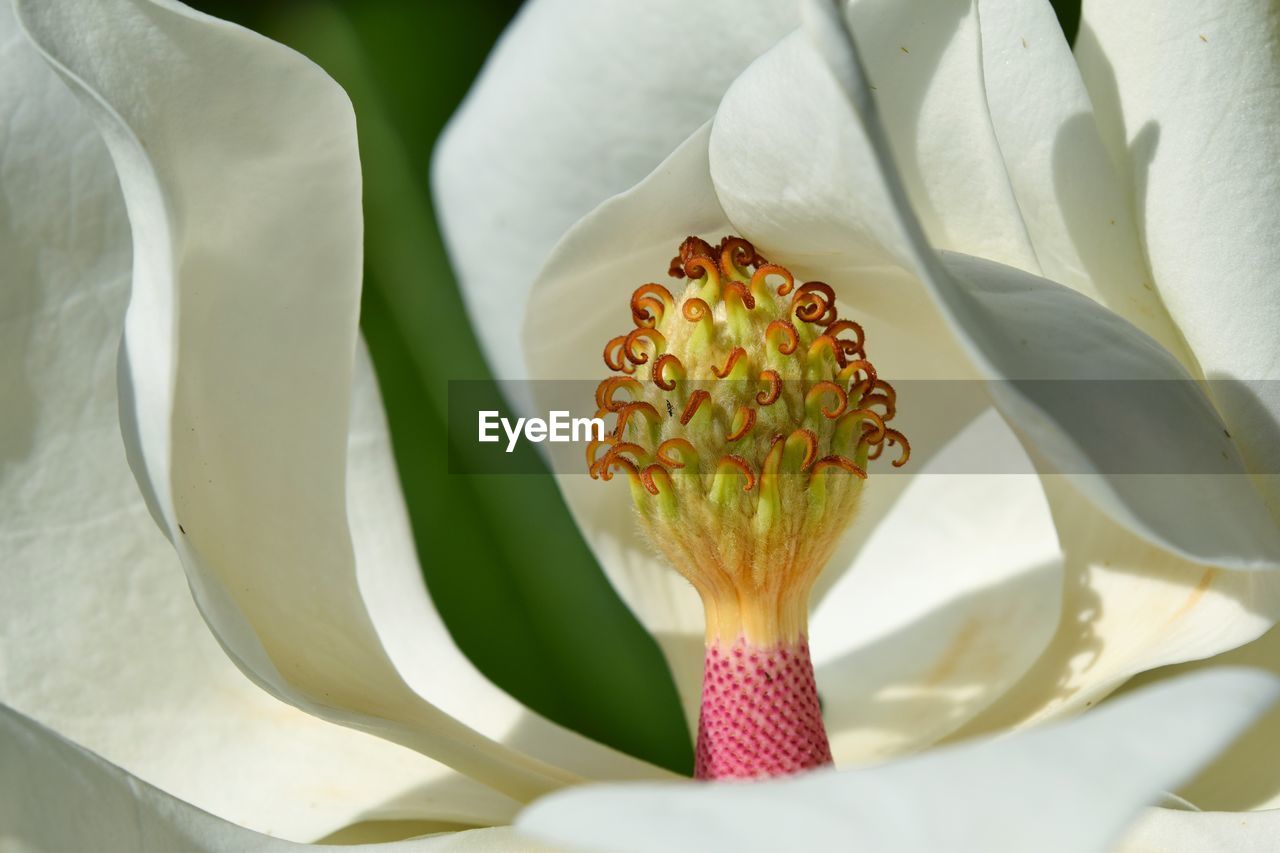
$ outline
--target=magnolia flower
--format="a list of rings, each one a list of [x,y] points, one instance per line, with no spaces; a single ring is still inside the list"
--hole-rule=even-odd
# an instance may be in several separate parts
[[[930,752],[906,761],[753,786],[693,786],[536,717],[484,680],[453,646],[421,584],[374,382],[356,335],[360,266],[359,168],[351,109],[340,89],[306,60],[262,38],[167,1],[123,0],[97,4],[23,1],[0,10],[6,340],[3,499],[6,585],[0,822],[4,836],[40,849],[286,849],[368,820],[401,837],[460,827],[490,827],[398,844],[404,848],[513,849],[535,837],[599,847],[722,847],[766,844],[1095,849],[1111,841],[1154,792],[1179,785],[1245,727],[1277,694],[1271,678],[1235,669],[1179,679],[1059,726]],[[920,475],[865,508],[851,541],[860,566],[825,589],[811,636],[837,651],[825,675],[837,762],[866,760],[1044,717],[1096,700],[1134,671],[1242,644],[1272,620],[1263,574],[1268,542],[1243,503],[1234,518],[1161,527],[1186,506],[1173,499],[1153,518],[1129,491],[1091,495],[1147,537],[1140,541],[1069,493],[1044,499],[1035,480]],[[696,70],[687,125],[655,123],[642,110],[584,111],[598,131],[575,139],[608,145],[611,117],[653,133],[694,132],[654,174],[577,226],[555,253],[528,311],[530,328],[544,328],[552,309],[563,346],[529,348],[533,375],[568,375],[555,364],[594,332],[557,295],[618,270],[581,267],[582,244],[603,248],[589,259],[639,263],[678,237],[728,224],[804,268],[823,247],[769,237],[788,209],[758,205],[760,225],[725,216],[715,165],[763,172],[740,185],[808,211],[838,235],[847,211],[822,209],[822,190],[849,178],[835,158],[816,158],[822,186],[797,185],[801,195],[771,192],[768,181],[795,181],[783,165],[709,157],[732,118],[735,88],[786,86],[788,69],[815,72],[805,91],[837,96],[810,123],[773,125],[843,152],[850,130],[869,135],[879,224],[913,235],[910,250],[928,261],[865,94],[853,89],[854,112],[837,87],[860,79],[838,22],[816,17],[805,34],[782,39],[717,102],[724,87],[793,22],[741,50],[683,51],[668,28],[628,27],[661,56],[738,64]],[[568,125],[547,114],[535,133],[507,135],[484,110],[535,70],[511,52],[550,51],[579,85],[603,80],[586,58],[538,35],[540,25],[601,39],[595,4],[570,14],[536,2],[513,30],[437,161],[443,196],[493,172],[459,160],[497,142],[558,145]],[[584,528],[630,603],[660,635],[677,670],[689,661],[689,595],[632,543],[630,525],[577,505]],[[907,377],[913,354],[965,376],[989,363],[942,333],[960,325],[920,293],[883,308],[887,366]],[[475,298],[511,298],[480,287],[502,279],[526,285],[543,258],[533,230],[555,226],[550,207],[502,252],[518,276],[475,279]],[[1120,353],[1167,363],[1093,303],[1074,299],[1071,332],[1107,330]],[[977,18],[958,14],[946,36],[900,46],[962,61]],[[473,232],[457,218],[529,202],[511,175],[489,206],[446,204],[455,241]],[[588,780],[668,780],[661,789],[582,786],[521,812],[535,797]],[[623,150],[575,163],[645,172],[668,152],[632,164]],[[935,290],[948,280],[933,261],[907,271]],[[588,207],[621,187],[607,174],[578,201]],[[980,415],[976,434],[985,442],[1008,435],[997,418]],[[746,127],[726,138],[766,157],[782,149],[755,144]],[[516,176],[546,178],[568,149]],[[681,32],[732,40],[733,30],[710,24]],[[1071,432],[1052,412],[1036,439]],[[1011,421],[1029,432],[1015,401],[1001,400]],[[996,339],[1015,324],[1004,318],[986,328]],[[861,696],[841,673],[866,673]],[[1204,556],[1229,569],[1202,577]],[[516,167],[510,151],[482,164]],[[942,446],[962,453],[968,429]],[[903,247],[876,230],[890,258]],[[1048,508],[1068,549],[1063,563]],[[1081,633],[1094,656],[1080,667]],[[964,525],[948,511],[966,501]],[[918,350],[936,332],[938,352]],[[1089,561],[1117,560],[1110,574]]]

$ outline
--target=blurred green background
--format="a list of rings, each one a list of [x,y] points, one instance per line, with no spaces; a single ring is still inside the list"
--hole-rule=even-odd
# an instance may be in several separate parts
[[[366,244],[362,325],[379,377],[421,562],[433,600],[460,648],[491,680],[543,715],[614,747],[679,772],[692,772],[692,748],[672,681],[655,643],[619,600],[585,546],[549,476],[507,475],[463,476],[448,473],[447,381],[489,378],[441,242],[430,200],[428,169],[433,142],[464,95],[493,44],[520,4],[517,0],[187,0],[202,11],[237,22],[293,47],[325,68],[351,95],[358,121],[365,186]],[[1073,39],[1078,25],[1079,0],[1054,3],[1066,33]]]

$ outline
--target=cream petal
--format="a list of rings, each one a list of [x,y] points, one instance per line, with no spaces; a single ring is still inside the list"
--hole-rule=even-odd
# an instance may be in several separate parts
[[[657,166],[685,137],[710,118],[726,86],[759,54],[797,24],[793,2],[712,0],[691,4],[676,0],[655,0],[641,4],[539,0],[526,4],[499,43],[468,97],[441,139],[433,164],[433,183],[444,234],[493,373],[504,379],[525,379],[529,374],[511,340],[516,340],[533,281],[553,247],[572,224],[607,198],[630,187]]]
[[[378,636],[360,592],[346,510],[345,487],[349,392],[356,338],[361,238],[359,170],[353,118],[345,94],[313,65],[269,40],[171,3],[121,0],[87,7],[65,3],[19,3],[20,16],[39,47],[95,115],[116,164],[133,228],[134,276],[122,358],[122,419],[135,473],[151,499],[151,509],[181,555],[197,604],[230,657],[259,684],[304,710],[408,745],[516,798],[528,798],[577,777],[496,743],[422,700],[401,677]]]
[[[1179,794],[1196,808],[1208,812],[1251,812],[1255,810],[1280,810],[1280,713],[1280,709],[1273,709],[1215,761],[1179,790]],[[1123,692],[1148,684],[1161,682],[1185,673],[1229,666],[1249,666],[1280,673],[1280,631],[1274,628],[1257,640],[1209,659],[1165,668],[1140,675],[1124,687]]]
[[[181,850],[193,853],[245,853],[287,853],[317,849],[314,845],[297,843],[248,829],[214,816],[144,782],[7,707],[0,705],[0,752],[6,759],[0,766],[0,839],[23,850],[126,850],[153,853]],[[403,853],[446,851],[496,853],[510,851],[545,852],[548,848],[519,836],[504,826],[377,844],[355,844],[339,850]]]
[[[1280,518],[1280,374],[1280,300],[1276,282],[1280,269],[1280,188],[1280,133],[1280,17],[1269,0],[1244,0],[1222,5],[1150,2],[1114,3],[1085,1],[1077,53],[1082,71],[1133,201],[1156,286],[1213,387],[1211,391],[1267,497],[1274,516]]]
[[[1138,238],[1130,196],[1121,183],[1097,127],[1090,98],[1052,6],[1045,0],[981,0],[982,67],[987,103],[1004,162],[1043,275],[1095,299],[1126,318],[1176,356],[1192,372],[1196,365],[1152,284]]]
[[[928,246],[895,170],[885,130],[846,32],[822,4],[807,4],[813,12],[804,37],[789,38],[756,62],[729,88],[715,119],[709,160],[716,191],[731,221],[766,251],[782,246],[818,269],[867,269],[878,263],[900,265],[923,283],[974,363],[990,378],[1037,381],[995,383],[992,390],[1002,414],[1059,469],[1074,474],[1089,496],[1137,532],[1188,558],[1239,568],[1280,566],[1280,534],[1243,473],[1240,457],[1207,399],[1172,356],[1122,318],[1063,286],[995,262],[949,252],[937,254]],[[1124,397],[1125,417],[1116,417],[1102,391],[1117,387],[1097,380],[1141,380],[1141,406]],[[1195,472],[1215,475],[1169,482],[1169,477],[1126,474],[1126,470],[1186,474],[1193,463]],[[1230,509],[1210,518],[1201,509],[1207,504]],[[765,129],[755,119],[763,113],[773,118]],[[1043,382],[1068,378],[1088,381]]]
[[[1248,813],[1188,811],[1164,808],[1155,808],[1145,811],[1139,821],[1115,847],[1116,853],[1272,853],[1280,836],[1280,809]]]
[[[1066,724],[931,752],[911,759],[862,770],[813,772],[796,778],[749,784],[600,785],[559,792],[527,808],[517,819],[517,828],[552,842],[615,850],[737,850],[830,849],[992,851],[1073,851],[1106,849],[1163,788],[1176,785],[1230,742],[1280,696],[1280,680],[1255,670],[1230,669],[1192,676],[1146,690]]]
[[[825,720],[838,766],[866,763],[928,746],[955,730],[994,701],[1027,671],[1054,635],[1062,594],[1062,557],[1049,508],[1032,467],[1005,423],[990,409],[945,447],[939,459],[914,476],[894,508],[881,520],[852,565],[815,610],[810,637]],[[1000,442],[1009,458],[1022,457],[1026,474],[948,474],[944,460],[979,444],[988,449]],[[873,477],[868,492],[880,485]]]
[[[127,301],[131,258],[127,216],[109,156],[87,114],[18,31],[9,4],[0,4],[0,173],[6,212],[0,219],[0,254],[5,258],[0,315],[0,376],[6,415],[0,422],[0,551],[3,576],[0,617],[7,640],[0,652],[0,700],[142,779],[237,824],[291,838],[313,839],[356,819],[405,815],[465,822],[502,821],[514,811],[515,803],[399,746],[309,716],[268,696],[236,670],[200,618],[173,548],[155,527],[126,463],[119,432],[115,361]]]
[[[965,736],[1027,725],[1090,707],[1136,673],[1164,665],[1207,657],[1249,642],[1271,627],[1280,616],[1280,577],[1272,572],[1232,571],[1182,560],[1144,541],[1098,511],[1065,477],[1047,476],[1042,478],[1066,556],[1067,578],[1059,631],[1044,654],[1020,684],[960,734]]]

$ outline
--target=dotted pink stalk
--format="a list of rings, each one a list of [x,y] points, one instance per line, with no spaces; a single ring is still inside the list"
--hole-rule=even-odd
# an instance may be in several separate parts
[[[741,636],[728,648],[716,642],[707,647],[696,750],[695,777],[700,779],[759,778],[785,775],[833,763],[821,714],[807,642],[764,648],[750,644]]]

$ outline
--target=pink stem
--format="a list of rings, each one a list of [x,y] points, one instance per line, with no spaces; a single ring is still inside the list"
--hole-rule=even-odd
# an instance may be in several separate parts
[[[802,637],[798,643],[767,647],[754,646],[741,637],[727,648],[717,641],[707,646],[696,753],[695,777],[701,779],[758,778],[787,775],[832,763],[830,748],[821,715],[807,641]]]

